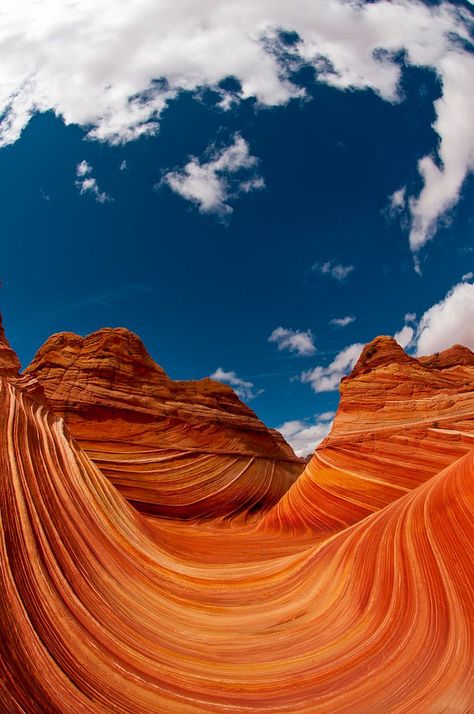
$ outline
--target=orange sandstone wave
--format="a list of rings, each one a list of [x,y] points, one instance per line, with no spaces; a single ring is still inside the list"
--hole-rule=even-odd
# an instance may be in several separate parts
[[[20,378],[18,360],[0,332],[0,711],[32,714],[246,712],[353,714],[470,712],[474,710],[474,575],[472,544],[474,538],[473,353],[459,346],[428,358],[411,359],[390,338],[378,338],[365,349],[350,378],[341,387],[342,399],[332,432],[296,481],[301,465],[282,438],[266,428],[229,388],[212,382],[173,382],[150,358],[138,337],[125,330],[102,330],[86,338],[68,334],[52,337]]]
[[[435,356],[417,359],[407,355],[391,337],[379,337],[365,347],[351,375],[343,380],[340,387],[341,401],[330,434],[320,446],[300,477],[273,509],[267,513],[262,523],[264,527],[295,532],[309,530],[324,534],[335,532],[368,516],[409,492],[472,449],[474,445],[474,354],[466,348],[457,346]]]
[[[6,712],[79,714],[101,712],[168,713],[215,712],[326,712],[331,714],[397,712],[470,712],[474,706],[474,608],[472,546],[474,535],[474,452],[470,452],[395,502],[315,546],[302,541],[292,554],[259,557],[260,532],[248,526],[245,537],[255,550],[247,562],[205,562],[199,553],[180,558],[161,541],[159,518],[155,528],[127,502],[71,437],[63,421],[7,380],[0,380],[0,469],[1,565],[0,708]],[[188,524],[198,543],[201,524]]]

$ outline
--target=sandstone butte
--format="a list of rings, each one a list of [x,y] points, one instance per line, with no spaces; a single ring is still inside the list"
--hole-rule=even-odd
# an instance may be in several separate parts
[[[408,356],[389,338],[378,338],[367,346],[353,372],[341,385],[341,404],[331,433],[305,469],[282,439],[267,429],[228,389],[210,382],[172,382],[151,360],[137,337],[124,330],[103,330],[85,339],[69,334],[51,337],[22,376],[14,353],[0,332],[0,569],[0,711],[52,714],[242,712],[365,714],[397,713],[464,714],[474,711],[474,453],[472,449],[474,355],[461,346],[420,360]],[[227,458],[241,462],[234,472]]]
[[[105,328],[84,338],[71,333],[54,334],[38,352],[24,376],[40,382],[53,412],[64,419],[76,441],[127,499],[143,512],[175,518],[190,518],[244,514],[277,502],[302,471],[302,463],[278,432],[266,428],[251,409],[240,400],[231,387],[208,378],[197,381],[174,381],[151,359],[138,335],[121,328]]]
[[[382,508],[427,480],[474,447],[474,354],[467,348],[457,345],[437,355],[417,359],[408,356],[392,337],[378,337],[366,346],[350,376],[342,380],[340,388],[341,400],[330,434],[317,450],[299,478],[264,520],[265,525],[292,531],[311,529],[326,534],[348,526]]]

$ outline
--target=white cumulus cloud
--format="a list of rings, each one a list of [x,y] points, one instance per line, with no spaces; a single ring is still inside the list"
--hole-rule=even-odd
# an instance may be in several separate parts
[[[76,173],[77,177],[83,177],[90,174],[92,171],[92,166],[85,160],[83,160],[77,165],[76,169]]]
[[[455,344],[461,344],[474,350],[474,284],[467,282],[463,282],[454,286],[442,300],[434,305],[425,312],[419,322],[417,333],[416,351],[418,355],[427,355],[444,350]]]
[[[314,354],[316,350],[313,336],[310,330],[304,331],[300,331],[279,327],[274,329],[268,339],[269,342],[276,343],[280,351],[287,349],[291,352],[296,352],[298,356],[308,356]]]
[[[249,401],[263,393],[263,390],[255,390],[252,382],[239,378],[235,371],[225,371],[221,366],[215,370],[215,372],[209,376],[216,380],[230,385],[241,399]]]
[[[405,195],[411,217],[410,245],[416,253],[435,232],[440,218],[457,202],[466,174],[474,168],[474,138],[472,78],[474,74],[474,58],[469,52],[471,13],[459,3],[428,4],[417,0],[383,0],[368,3],[339,0],[234,0],[195,1],[149,0],[85,0],[70,2],[59,0],[3,0],[0,28],[0,146],[16,141],[34,113],[52,111],[66,123],[83,126],[90,137],[117,145],[157,131],[162,113],[180,91],[199,91],[208,86],[220,90],[223,111],[242,99],[254,96],[260,106],[276,106],[305,93],[291,81],[291,71],[305,62],[316,69],[318,80],[341,90],[372,89],[388,102],[400,101],[401,51],[409,65],[433,67],[440,79],[443,94],[436,100],[434,128],[439,137],[438,157],[426,154],[417,165],[423,184],[420,195]],[[288,52],[279,51],[281,29],[295,32],[298,39]],[[241,88],[233,92],[222,91],[219,85],[226,77],[235,77]],[[198,205],[215,205],[207,193],[202,197],[196,188]]]
[[[443,84],[443,94],[435,103],[437,118],[433,127],[441,138],[438,150],[438,156],[424,156],[418,163],[418,170],[423,180],[423,187],[419,196],[410,198],[411,228],[409,238],[411,248],[415,253],[435,234],[439,221],[458,201],[463,183],[467,173],[474,170],[474,131],[472,119],[474,115],[474,94],[472,87],[474,72],[474,57],[463,52],[451,50],[438,59],[437,68]]]
[[[400,330],[393,335],[396,342],[404,349],[406,349],[412,343],[415,332],[414,328],[409,325],[404,325]]]
[[[313,421],[307,420],[294,420],[288,421],[276,428],[291,445],[297,456],[305,457],[313,453],[315,449],[319,444],[328,434],[332,425],[333,411],[322,414]]]
[[[348,374],[355,365],[362,351],[364,345],[360,343],[355,343],[348,346],[341,351],[327,367],[321,366],[317,366],[312,369],[303,372],[300,378],[302,382],[310,384],[313,390],[317,393],[337,390],[341,379]]]
[[[254,171],[259,160],[250,154],[248,142],[240,135],[236,134],[233,138],[233,143],[225,147],[218,149],[213,145],[209,147],[206,154],[210,159],[202,161],[192,156],[182,169],[166,172],[161,183],[166,184],[175,192],[196,205],[202,213],[213,213],[224,215],[232,212],[232,207],[226,202],[242,193],[248,193],[253,190],[264,188],[264,180],[259,176],[248,176],[249,171]],[[242,171],[247,172],[246,176],[242,178]]]
[[[100,203],[105,203],[113,200],[109,195],[102,191],[100,189],[96,179],[91,175],[93,168],[87,161],[83,160],[76,167],[76,174],[77,178],[76,185],[81,195],[90,194]]]

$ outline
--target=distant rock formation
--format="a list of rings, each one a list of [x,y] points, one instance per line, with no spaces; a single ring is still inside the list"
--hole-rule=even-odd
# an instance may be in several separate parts
[[[294,531],[310,529],[322,533],[329,533],[357,522],[418,486],[474,447],[474,355],[468,348],[456,346],[436,355],[417,359],[406,354],[393,338],[382,336],[375,339],[365,347],[351,374],[342,380],[340,387],[341,399],[331,432],[318,448],[305,470],[285,496],[267,516],[264,522],[266,526]]]
[[[207,378],[197,381],[173,381],[152,359],[138,336],[124,328],[105,328],[85,337],[67,333],[54,334],[40,349],[24,374],[25,378],[34,379],[43,386],[47,400],[55,414],[62,417],[80,446],[130,501],[143,512],[175,518],[197,518],[251,513],[275,504],[302,471],[304,465],[277,431],[269,430],[237,396],[231,387]]]

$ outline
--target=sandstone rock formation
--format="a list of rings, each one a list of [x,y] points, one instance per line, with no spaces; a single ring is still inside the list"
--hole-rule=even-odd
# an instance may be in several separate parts
[[[456,346],[437,355],[418,359],[408,356],[392,337],[378,337],[366,346],[350,376],[341,381],[341,400],[330,434],[316,451],[304,472],[284,497],[267,516],[265,525],[294,531],[311,529],[317,532],[328,533],[350,525],[383,507],[419,485],[474,447],[474,354],[467,348]]]
[[[273,509],[257,508],[253,519],[213,517],[212,494],[219,501],[222,490],[217,468],[209,478],[207,461],[199,459],[199,440],[225,450],[262,449],[262,459],[271,459],[269,439],[282,450],[273,461],[298,465],[285,448],[227,389],[208,383],[174,383],[152,362],[135,336],[123,331],[102,331],[89,338],[53,337],[24,376],[0,374],[0,712],[34,714],[175,714],[208,713],[351,714],[467,713],[474,709],[474,570],[471,551],[474,538],[474,451],[472,447],[472,354],[460,347],[430,358],[415,360],[401,353],[388,338],[379,338],[367,347],[353,373],[342,385],[342,401],[333,431],[304,472]],[[148,453],[168,449],[173,462],[172,438],[187,440],[194,457],[181,474],[181,487],[199,493],[196,481],[210,484],[205,496],[211,517],[189,521],[145,515],[135,508],[105,474],[90,442],[103,448],[115,418],[118,425],[114,437],[128,440],[123,452],[113,440],[116,471],[133,443]],[[150,462],[133,458],[133,482],[139,481]],[[237,478],[244,502],[250,486],[240,474]],[[314,502],[303,499],[313,472]],[[152,448],[130,439],[158,440]],[[86,430],[89,417],[98,433]],[[46,396],[32,388],[43,383]]]
[[[2,380],[0,411],[8,426],[0,431],[1,475],[0,508],[2,531],[0,546],[1,577],[0,706],[4,712],[67,714],[106,712],[160,713],[193,712],[324,712],[334,714],[356,713],[469,711],[474,704],[472,685],[474,654],[471,542],[474,537],[474,463],[472,451],[423,485],[362,522],[320,545],[282,558],[259,560],[259,534],[252,530],[247,534],[254,547],[254,559],[244,563],[213,564],[176,558],[148,528],[145,519],[132,508],[70,437],[62,421]]]
[[[20,363],[15,353],[10,346],[4,331],[2,317],[0,313],[0,375],[6,377],[17,377],[20,369]]]
[[[230,387],[210,379],[195,381],[172,381],[152,359],[138,336],[125,328],[105,328],[84,338],[71,333],[54,334],[38,352],[25,374],[26,378],[35,380],[43,386],[47,400],[56,415],[63,417],[78,443],[103,472],[135,506],[144,512],[171,517],[189,518],[245,514],[271,506],[283,495],[303,469],[303,461],[297,458],[279,433],[266,428],[251,409],[242,402]]]

